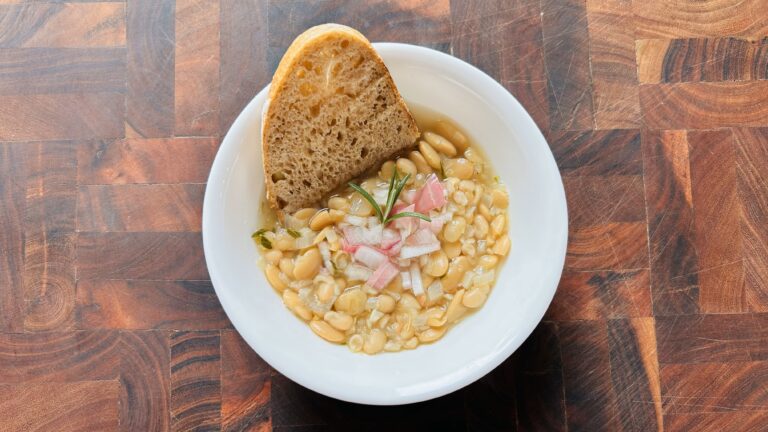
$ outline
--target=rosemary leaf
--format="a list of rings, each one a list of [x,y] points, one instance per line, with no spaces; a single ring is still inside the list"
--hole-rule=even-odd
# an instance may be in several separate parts
[[[374,209],[380,221],[383,222],[384,220],[384,216],[381,210],[380,206],[370,194],[364,189],[360,186],[352,182],[349,182],[348,185],[366,199],[370,203]]]

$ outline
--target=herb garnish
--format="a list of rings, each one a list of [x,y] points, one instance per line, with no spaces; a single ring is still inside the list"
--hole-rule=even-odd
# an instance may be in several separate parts
[[[401,212],[391,216],[390,215],[396,201],[411,175],[407,173],[403,178],[399,178],[397,170],[394,170],[393,175],[390,180],[388,190],[387,198],[385,207],[383,212],[381,207],[369,193],[359,185],[349,181],[348,185],[366,199],[374,209],[379,220],[382,224],[386,224],[391,221],[404,217],[414,217],[422,219],[428,222],[432,221],[429,217],[423,214],[415,212]]]
[[[272,245],[270,240],[265,237],[264,234],[269,231],[265,229],[259,229],[251,235],[251,238],[258,242],[260,245],[266,249],[272,249]]]
[[[286,230],[289,235],[294,238],[298,238],[302,236],[301,235],[299,232],[289,228],[286,229]]]

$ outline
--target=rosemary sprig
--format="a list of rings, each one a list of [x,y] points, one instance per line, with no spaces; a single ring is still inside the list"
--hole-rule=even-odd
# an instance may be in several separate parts
[[[403,212],[390,216],[392,210],[394,205],[411,175],[407,173],[403,178],[399,178],[397,170],[394,170],[393,176],[390,179],[385,207],[383,212],[381,207],[371,195],[364,189],[360,186],[352,182],[347,184],[365,199],[369,202],[374,209],[379,220],[382,224],[386,224],[391,221],[404,217],[415,217],[430,222],[431,220],[427,215],[415,212]]]

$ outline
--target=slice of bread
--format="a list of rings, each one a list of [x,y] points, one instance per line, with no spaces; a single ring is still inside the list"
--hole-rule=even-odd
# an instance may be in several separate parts
[[[394,154],[413,145],[419,134],[416,124],[398,91],[386,67],[367,39],[355,29],[336,24],[325,24],[308,29],[292,43],[275,72],[262,118],[262,145],[267,198],[274,209],[291,212],[316,203],[326,194]]]

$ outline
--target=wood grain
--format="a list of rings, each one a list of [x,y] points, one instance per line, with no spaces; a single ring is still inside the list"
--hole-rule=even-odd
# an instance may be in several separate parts
[[[166,139],[136,139],[92,141],[78,145],[78,181],[79,185],[104,184],[187,183],[202,183],[206,181],[218,144],[217,139],[207,138],[168,138]]]
[[[170,423],[169,407],[170,403],[170,355],[168,335],[158,332],[122,331],[120,337],[121,341],[120,352],[121,373],[120,415],[120,430],[125,432],[140,430],[168,430]]]
[[[739,201],[733,137],[730,130],[721,131],[689,132],[691,176],[694,208],[694,223],[696,231],[695,244],[698,252],[699,270],[699,303],[701,311],[707,313],[739,312],[747,309],[744,288],[744,274],[742,262],[740,229],[741,205]]]
[[[152,329],[199,330],[229,328],[231,325],[220,305],[210,282],[206,281],[163,281],[111,280],[79,280],[77,286],[77,296],[76,313],[78,328],[89,329]]]
[[[205,280],[209,278],[203,255],[201,236],[197,233],[79,233],[77,239],[77,257],[78,277],[82,279],[126,279],[159,280]]]
[[[650,285],[650,272],[646,270],[637,270],[624,272],[605,271],[599,272],[574,272],[566,271],[563,275],[554,298],[544,318],[558,321],[577,320],[600,320],[617,318],[644,317],[651,316],[652,312]]]
[[[173,332],[170,337],[171,357],[171,395],[170,406],[172,422],[171,431],[202,431],[219,430],[221,405],[220,364],[220,341],[219,332]]]
[[[768,21],[758,18],[765,9],[765,0],[747,0],[736,3],[725,0],[713,0],[705,2],[701,2],[694,0],[684,0],[672,3],[665,0],[648,0],[644,1],[632,2],[632,9],[635,16],[636,27],[635,38],[640,39],[695,37],[739,36],[750,38],[761,37],[768,32]]]
[[[659,367],[656,352],[656,338],[653,318],[608,320],[608,334],[611,377],[618,404],[618,416],[624,431],[638,431],[659,430],[663,428],[662,396],[660,389]]]
[[[665,416],[665,430],[673,432],[684,432],[694,430],[700,431],[735,432],[758,432],[764,429],[765,424],[768,422],[768,412],[763,411],[759,412],[745,412],[733,411],[735,412],[723,413],[687,414]]]
[[[3,96],[3,104],[0,104],[0,141],[20,141],[43,140],[76,139],[111,138],[122,137],[124,132],[122,121],[125,108],[124,95],[117,93],[63,93],[59,94],[11,95]]]
[[[64,432],[87,431],[102,431],[117,430],[119,421],[118,414],[118,405],[119,383],[113,379],[109,381],[89,381],[70,383],[40,383],[27,385],[15,384],[0,384],[0,415],[3,419],[3,429],[10,431],[42,432],[53,430]]]
[[[554,323],[542,322],[538,326],[514,355],[514,384],[516,389],[517,421],[517,430],[521,432],[528,431],[567,431],[565,412],[565,399],[561,353],[557,327]]]
[[[693,413],[704,413],[761,410],[768,408],[768,390],[765,383],[768,378],[768,362],[746,362],[739,363],[670,364],[663,367],[661,371],[663,386],[664,412],[668,414]]]
[[[220,0],[177,0],[175,15],[175,106],[175,135],[202,136],[216,135],[219,130],[219,71],[220,63],[219,38]]]
[[[69,3],[53,4],[46,2],[35,3],[0,5],[0,43],[0,47],[23,48],[74,48],[124,46],[126,42],[126,33],[125,4],[117,2],[96,2],[88,4]]]
[[[92,93],[107,92],[124,93],[126,68],[125,48],[0,48],[0,95],[79,93]]]
[[[267,66],[267,46],[263,41],[267,40],[268,30],[267,19],[268,11],[267,0],[220,0],[220,85],[219,89],[220,111],[220,132],[224,133],[230,126],[236,117],[245,106],[271,79],[272,70]]]
[[[201,232],[202,207],[205,186],[201,184],[168,184],[166,185],[100,185],[82,186],[78,188],[77,203],[77,231],[120,232]]]
[[[688,134],[684,131],[667,131],[661,132],[643,131],[642,144],[644,168],[645,192],[648,220],[651,279],[654,312],[655,316],[694,313],[699,312],[699,293],[698,256],[695,244],[694,215],[690,168]]]
[[[768,314],[760,313],[726,314],[682,315],[656,318],[656,329],[659,360],[660,364],[671,363],[738,362],[768,360],[768,331],[766,325],[768,321]]]
[[[639,130],[611,130],[609,131],[570,131],[550,133],[548,139],[550,146],[562,175],[567,176],[606,176],[643,175],[643,161],[641,149],[641,136]]]
[[[120,353],[121,345],[120,336],[117,331],[68,331],[62,332],[12,333],[0,333],[0,362],[3,366],[0,370],[0,383],[12,384],[35,383],[63,383],[75,381],[99,381],[117,379],[120,373]]]
[[[708,129],[726,127],[753,126],[757,127],[768,125],[768,81],[727,82],[711,83],[703,82],[653,85],[641,85],[639,91],[641,107],[643,113],[644,125],[651,129]]]
[[[552,130],[585,130],[594,129],[592,79],[589,62],[586,6],[583,0],[541,0],[542,14],[541,18],[547,83],[550,126]]]
[[[574,228],[579,228],[600,225],[615,222],[637,222],[646,220],[642,176],[609,176],[565,176],[563,180],[567,202],[579,202],[581,205],[568,213],[569,225]]]
[[[616,395],[612,387],[608,335],[605,322],[593,322],[579,321],[562,323],[558,326],[562,357],[568,431],[619,430],[620,424],[617,413],[618,409]]]
[[[757,40],[750,40],[729,37],[712,39],[666,39],[640,40],[637,44],[638,76],[640,83],[650,83],[741,81],[768,79],[768,38]]]
[[[24,218],[24,299],[26,307],[24,325],[25,330],[32,331],[67,329],[73,326],[76,269],[74,260],[75,236],[74,232],[76,196],[73,191],[76,181],[76,159],[74,145],[68,142],[28,143],[26,183],[26,200]]]
[[[272,429],[270,406],[271,394],[271,379],[269,366],[255,353],[251,349],[235,331],[221,331],[221,407],[222,431],[268,431]]]
[[[635,58],[635,29],[630,0],[587,0],[586,5],[589,33],[590,65],[593,87],[595,129],[612,129],[635,128],[640,126],[640,109],[637,85],[637,70]]]
[[[24,249],[24,231],[23,222],[26,197],[25,171],[26,153],[27,143],[16,143],[12,144],[0,143],[0,222],[0,289],[0,330],[7,332],[14,332],[21,331],[23,327],[24,311],[23,293]]]
[[[645,222],[616,222],[593,226],[570,229],[566,259],[566,268],[572,270],[586,271],[603,270],[619,270],[642,269],[648,268],[648,250],[646,226]]]
[[[505,86],[526,108],[541,129],[545,130],[549,129],[549,110],[547,103],[544,58],[539,1],[529,0],[510,1],[455,1],[451,3],[452,33],[453,37],[451,42],[452,54],[475,65]]]
[[[510,357],[491,372],[466,388],[464,392],[467,431],[501,430],[513,430],[517,429],[518,420],[516,410],[511,408],[516,407],[515,365],[514,359]]]
[[[126,129],[132,131],[128,136],[150,138],[171,136],[174,126],[174,100],[175,34],[174,3],[169,1],[133,0],[127,3],[126,19],[127,23],[127,56],[128,60],[127,79],[126,111],[125,115]]]
[[[736,161],[739,193],[742,215],[740,229],[742,245],[742,260],[744,276],[746,302],[751,310],[763,312],[768,311],[768,232],[765,228],[768,223],[768,129],[736,129],[734,133],[736,148]]]

